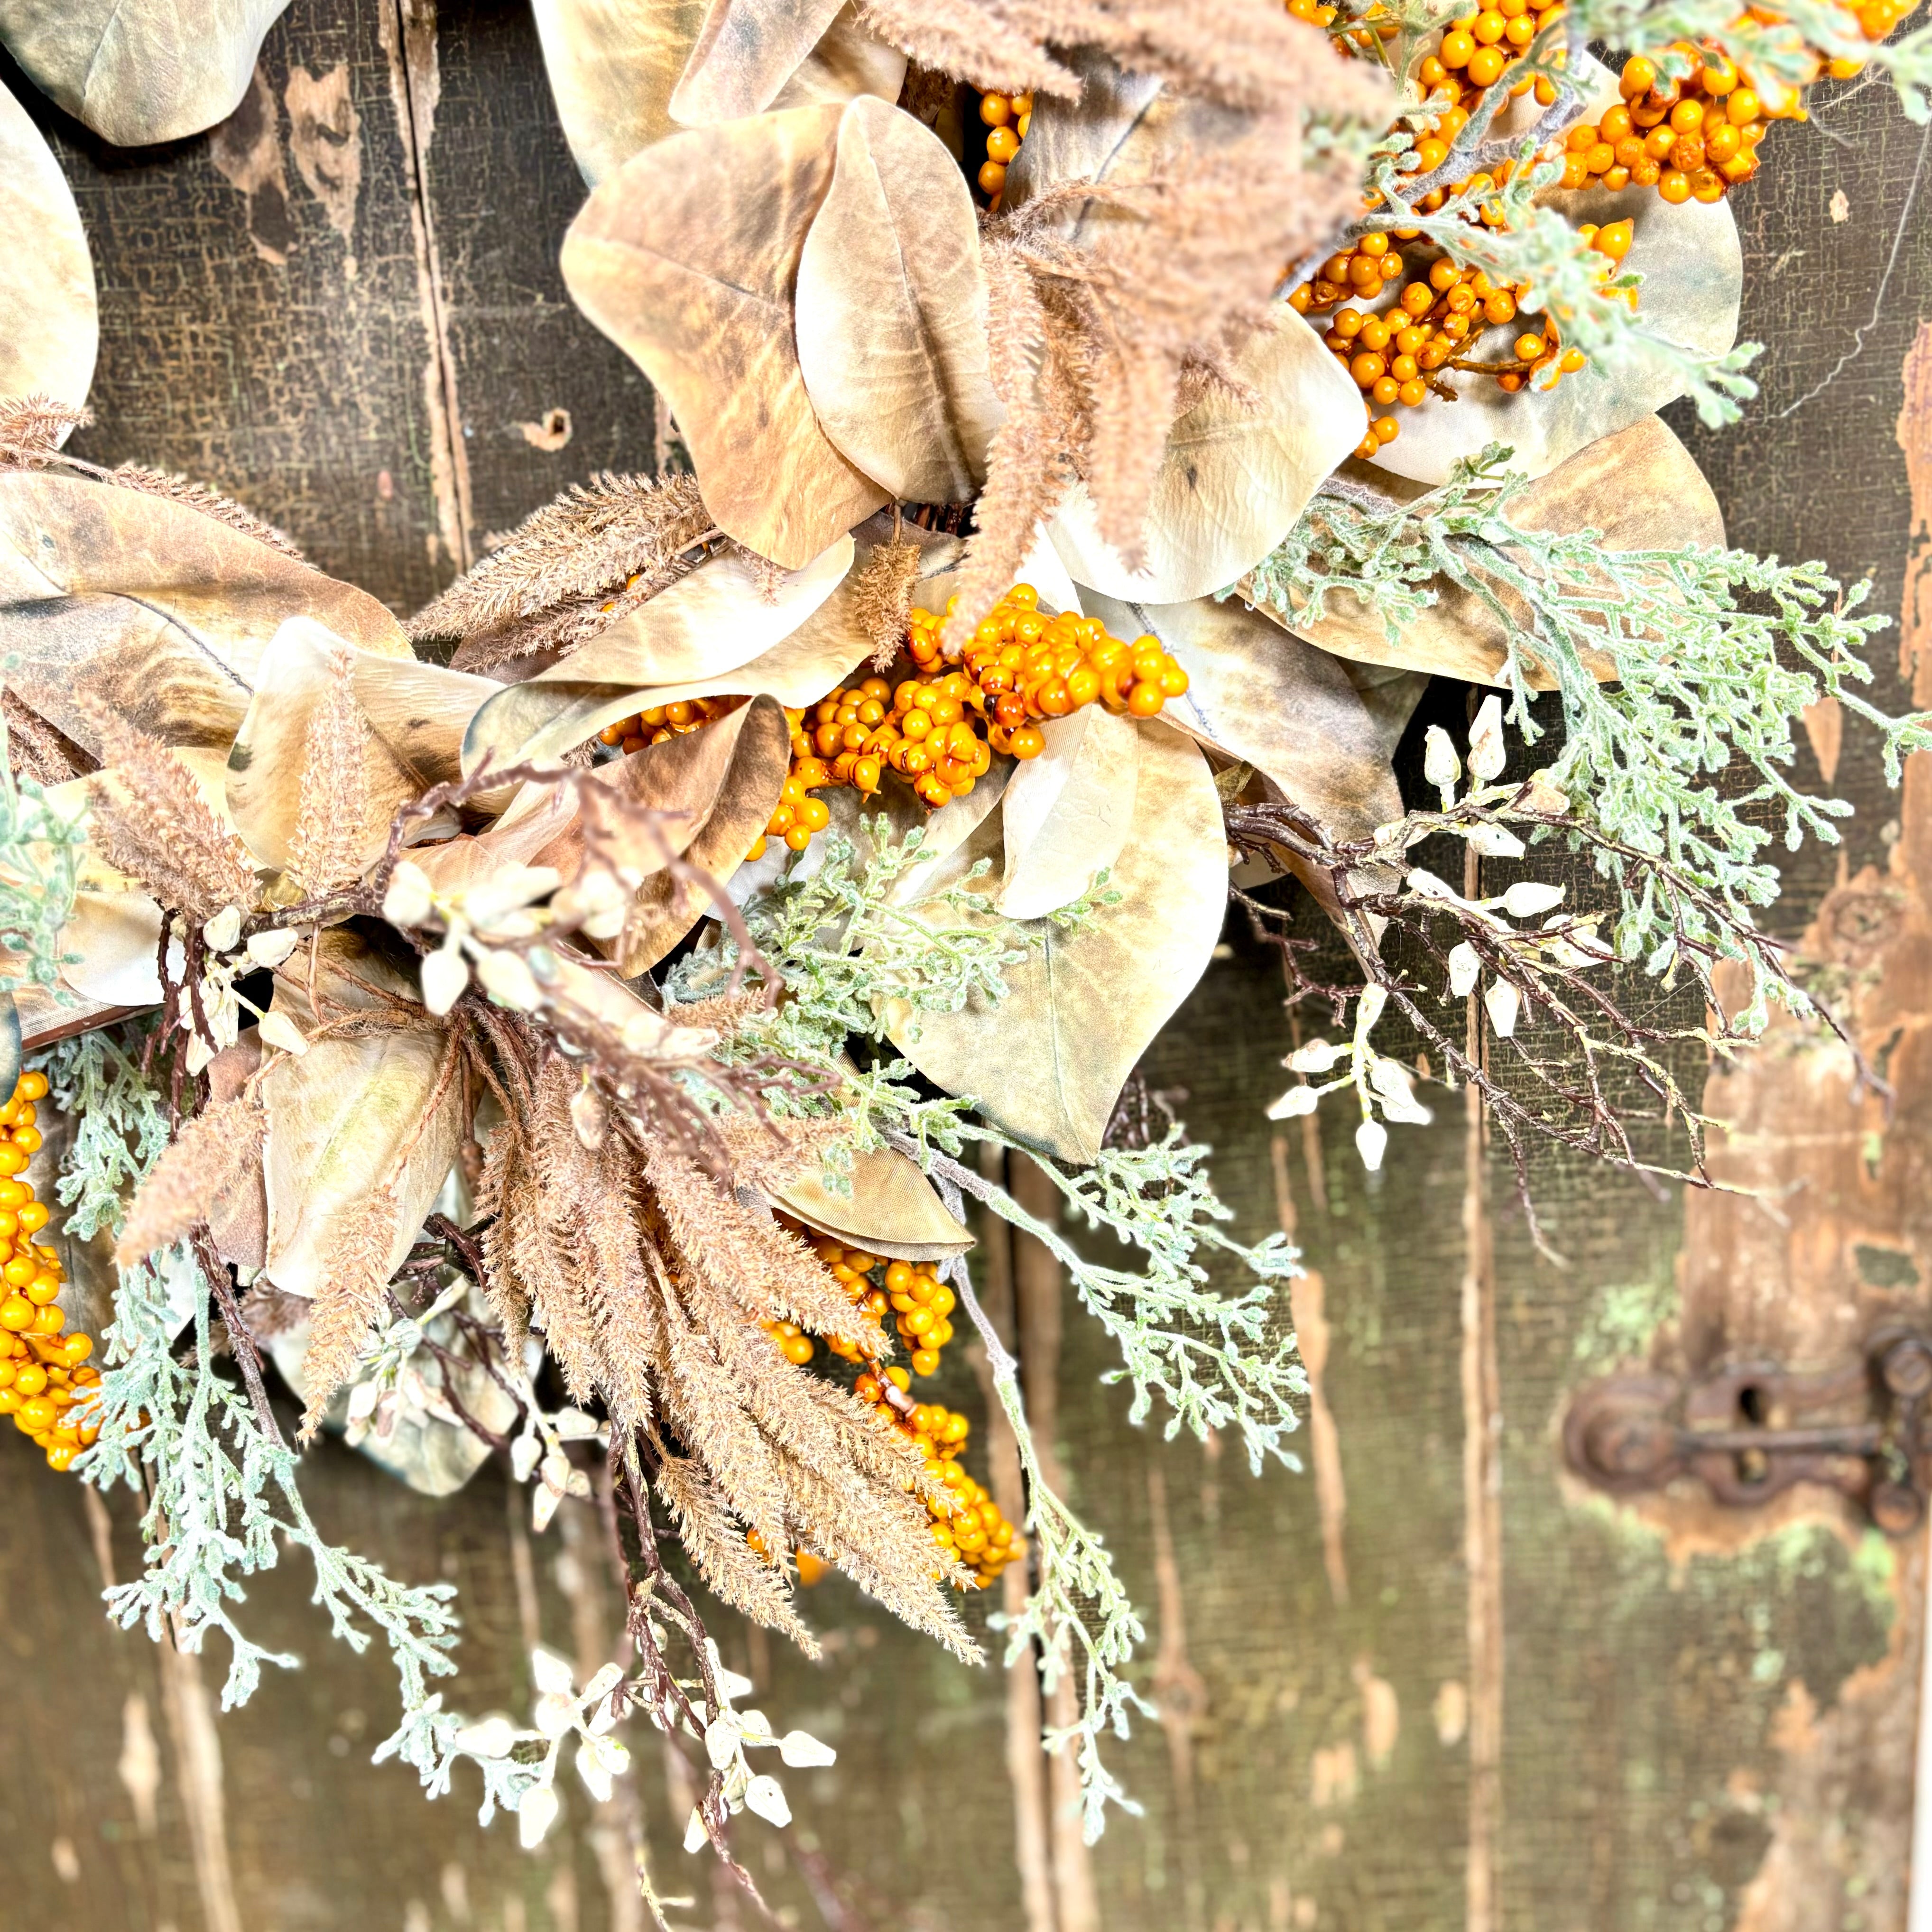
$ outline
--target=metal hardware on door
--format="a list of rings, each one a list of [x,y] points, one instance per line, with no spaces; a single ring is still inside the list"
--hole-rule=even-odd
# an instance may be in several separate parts
[[[1611,1376],[1586,1385],[1575,1394],[1563,1424],[1564,1450],[1570,1468],[1592,1486],[1618,1495],[1654,1490],[1681,1477],[1700,1481],[1720,1504],[1742,1508],[1760,1504],[1800,1480],[1826,1484],[1862,1503],[1877,1526],[1892,1537],[1908,1534],[1923,1518],[1932,1466],[1932,1336],[1891,1328],[1869,1339],[1862,1360],[1832,1372],[1796,1375],[1774,1366],[1731,1366],[1690,1382],[1640,1372]]]

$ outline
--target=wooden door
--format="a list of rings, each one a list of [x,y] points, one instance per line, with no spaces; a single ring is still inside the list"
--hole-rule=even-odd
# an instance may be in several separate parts
[[[1884,1538],[1844,1497],[1814,1486],[1742,1511],[1692,1491],[1612,1500],[1564,1472],[1562,1424],[1579,1390],[1621,1368],[1690,1378],[1737,1360],[1830,1370],[1883,1322],[1926,1318],[1932,1076],[1925,1059],[1932,804],[1922,770],[1888,795],[1860,734],[1828,712],[1812,720],[1798,776],[1831,782],[1862,808],[1843,850],[1794,862],[1784,928],[1830,962],[1894,1100],[1850,1103],[1845,1056],[1792,1028],[1710,1087],[1720,1174],[1753,1194],[1703,1196],[1546,1162],[1534,1183],[1565,1266],[1533,1254],[1506,1174],[1475,1144],[1456,1096],[1366,1177],[1340,1118],[1268,1126],[1292,1030],[1274,960],[1237,922],[1200,993],[1149,1054],[1250,1235],[1286,1226],[1307,1252],[1293,1308],[1311,1382],[1301,1473],[1251,1477],[1237,1454],[1130,1428],[1098,1335],[1033,1254],[1009,1258],[1029,1396],[1078,1510],[1104,1532],[1149,1627],[1139,1682],[1162,1713],[1112,1756],[1144,1811],[1084,1850],[1029,1742],[1037,1708],[1026,1674],[966,1671],[832,1581],[811,1602],[828,1654],[818,1666],[721,1618],[765,1708],[836,1744],[837,1767],[795,1780],[793,1831],[745,1825],[743,1854],[785,1924],[973,1932],[1894,1932],[1904,1926],[1924,1538]],[[189,470],[283,524],[320,564],[410,609],[538,501],[602,467],[652,467],[664,430],[642,380],[567,304],[554,250],[579,194],[520,0],[296,0],[269,36],[248,102],[213,136],[133,154],[106,151],[4,74],[54,138],[94,246],[104,325],[89,455]],[[628,1870],[638,1833],[680,1924],[750,1925],[754,1915],[677,1844],[686,1799],[648,1733],[628,1788],[595,1810],[578,1796],[538,1854],[473,1826],[468,1790],[430,1806],[406,1772],[364,1762],[392,1708],[388,1667],[329,1642],[292,1567],[251,1586],[247,1614],[304,1664],[218,1718],[218,1670],[106,1624],[96,1595],[136,1560],[130,1506],[51,1475],[8,1433],[0,1534],[12,1748],[0,1763],[11,1922],[213,1931],[592,1932],[642,1924]],[[1748,260],[1744,334],[1771,344],[1748,423],[1715,436],[1684,424],[1742,545],[1874,576],[1876,605],[1904,617],[1885,694],[1932,695],[1932,238],[1920,197],[1928,144],[1875,88],[1851,83],[1809,129],[1778,128],[1766,170],[1737,199]],[[570,1505],[542,1538],[495,1471],[443,1504],[424,1503],[331,1443],[305,1477],[319,1520],[412,1579],[448,1576],[461,1589],[464,1708],[522,1708],[525,1649],[538,1637],[593,1664],[610,1651],[620,1607],[592,1513]],[[983,1412],[963,1355],[942,1398]]]

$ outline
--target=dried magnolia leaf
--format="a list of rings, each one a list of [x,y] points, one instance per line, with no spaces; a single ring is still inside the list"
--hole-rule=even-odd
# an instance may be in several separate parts
[[[338,808],[355,812],[356,828],[342,830],[342,868],[352,877],[380,855],[395,811],[436,782],[455,776],[464,733],[482,699],[500,689],[493,682],[428,664],[351,652],[347,691],[354,709],[352,758],[359,764],[360,783],[338,787]],[[287,868],[304,814],[304,772],[308,769],[318,720],[329,708],[332,666],[346,646],[320,624],[298,617],[280,627],[259,662],[254,696],[227,760],[226,800],[233,821],[262,863]]]
[[[372,1198],[386,1185],[395,1197],[393,1232],[384,1250],[384,1279],[404,1259],[454,1162],[462,1125],[462,1079],[447,1078],[447,1030],[426,1018],[411,1020],[399,1014],[395,1024],[345,1036],[314,1037],[303,1054],[283,1054],[264,1076],[260,1090],[268,1113],[266,1276],[278,1288],[313,1299],[325,1282],[335,1249],[360,1228]],[[308,952],[300,950],[278,976],[273,1010],[286,1015],[306,1035],[342,1012],[398,1012],[380,994],[415,1003],[416,987],[344,932],[322,934],[316,1000],[290,976],[308,969]]]
[[[1120,1091],[1140,1054],[1200,979],[1220,937],[1226,907],[1228,860],[1220,799],[1203,754],[1186,736],[1156,720],[1144,724],[1132,826],[1109,883],[1121,897],[1069,933],[1047,920],[1030,930],[1037,942],[1023,964],[1006,969],[1007,995],[995,1005],[976,998],[960,1013],[887,1012],[892,1040],[915,1066],[948,1093],[970,1096],[997,1125],[1060,1158],[1084,1163],[1095,1160]]]
[[[952,1216],[915,1162],[892,1150],[883,1148],[853,1155],[848,1192],[834,1192],[815,1166],[775,1193],[776,1203],[813,1228],[867,1252],[914,1262],[939,1262],[967,1252],[975,1244],[970,1232]]]
[[[768,108],[839,14],[844,0],[710,0],[700,28],[668,103],[670,118],[684,128],[695,128],[759,114]]]
[[[759,698],[706,728],[646,748],[600,770],[597,777],[628,804],[667,814],[662,826],[636,832],[634,845],[626,843],[630,826],[621,818],[606,828],[602,846],[610,861],[646,872],[615,952],[620,972],[630,978],[656,964],[712,907],[704,887],[677,880],[665,867],[667,853],[679,854],[721,884],[730,878],[764,830],[781,796],[790,764],[790,731],[782,709],[770,698]],[[538,853],[536,862],[573,878],[583,861],[584,838],[581,824]]]
[[[1154,634],[1189,674],[1190,689],[1182,698],[1168,700],[1163,718],[1217,751],[1254,766],[1287,799],[1312,812],[1339,838],[1361,838],[1401,814],[1401,799],[1389,761],[1393,746],[1340,661],[1276,627],[1236,601],[1199,600],[1177,605],[1120,604],[1095,597],[1094,613],[1118,635]]]
[[[50,470],[0,472],[0,650],[17,656],[8,686],[49,722],[96,757],[100,748],[82,700],[95,698],[151,736],[172,746],[227,750],[248,710],[260,658],[269,639],[287,617],[310,616],[349,642],[378,656],[407,659],[411,655],[398,619],[372,596],[322,574],[182,502]]]
[[[816,422],[799,368],[790,302],[807,232],[830,184],[840,108],[825,105],[794,109],[672,136],[634,157],[597,188],[570,227],[561,256],[565,280],[580,309],[638,363],[670,404],[686,440],[704,498],[719,526],[756,553],[790,569],[804,566],[886,498],[841,455]]]
[[[1571,535],[1588,527],[1599,531],[1606,550],[1678,550],[1689,546],[1721,548],[1726,542],[1722,510],[1694,459],[1660,418],[1646,415],[1619,432],[1591,443],[1531,484],[1509,508],[1510,519],[1525,529]],[[1356,661],[1502,686],[1507,679],[1507,636],[1502,621],[1480,597],[1438,578],[1434,604],[1402,626],[1391,640],[1381,612],[1347,594],[1330,597],[1322,622],[1294,628],[1325,651]],[[1397,502],[1420,494],[1420,487],[1351,466]],[[1614,680],[1616,668],[1607,655],[1592,655],[1590,666],[1600,680]],[[1528,682],[1538,688],[1551,688],[1554,678],[1540,666],[1532,668]],[[1278,622],[1284,621],[1270,604],[1259,610]]]
[[[1362,438],[1364,416],[1359,390],[1310,327],[1283,304],[1233,359],[1232,370],[1256,392],[1253,404],[1216,386],[1174,422],[1153,489],[1144,532],[1144,568],[1132,571],[1100,535],[1091,497],[1077,484],[1048,528],[1052,543],[1074,581],[1116,598],[1171,604],[1214,594],[1253,567],[1287,535],[1321,482]]]
[[[1066,717],[1048,720],[1042,728],[1046,748],[1037,758],[1017,764],[1002,800],[1006,872],[994,903],[1006,917],[1022,921],[1042,916],[1077,898],[1119,856],[1132,824],[1142,739],[1138,722],[1090,704]]]
[[[556,758],[643,706],[671,701],[667,687],[680,696],[738,692],[746,669],[797,632],[832,598],[850,572],[856,549],[850,536],[842,536],[807,566],[767,587],[754,566],[734,552],[716,555],[557,665],[525,682],[496,689],[472,719],[463,747],[463,769],[473,772],[488,752],[500,766]]]
[[[436,1498],[452,1495],[463,1487],[490,1456],[490,1444],[470,1429],[436,1412],[404,1407],[392,1421],[385,1418],[379,1406],[375,1423],[354,1444],[359,1453],[418,1494]],[[471,1363],[460,1352],[453,1318],[446,1314],[429,1324],[430,1339],[454,1351],[454,1362],[439,1361],[432,1367],[426,1352],[416,1360],[431,1389],[440,1392],[448,1376],[464,1412],[487,1427],[506,1434],[513,1429],[518,1412],[514,1399],[487,1369]],[[262,1338],[279,1374],[298,1398],[307,1401],[310,1383],[307,1366],[313,1326],[304,1306],[302,1318]],[[356,1384],[337,1390],[322,1424],[333,1432],[346,1424]]]
[[[828,102],[841,104],[866,94],[889,102],[897,102],[904,86],[908,64],[906,54],[860,23],[858,0],[848,0],[829,28],[769,105],[776,110]]]
[[[0,86],[0,398],[44,397],[78,410],[85,403],[95,364],[99,334],[96,289],[88,248],[71,190],[43,135],[10,94]]]
[[[1090,180],[1124,183],[1140,181],[1156,172],[1178,147],[1229,136],[1237,122],[1232,112],[1183,94],[1153,74],[1127,72],[1095,50],[1073,53],[1069,62],[1080,79],[1077,96],[1038,98],[1026,137],[1008,171],[1003,191],[1003,206],[1016,211],[1059,184]],[[1090,216],[1102,215],[1096,204],[1076,212],[1071,238],[1078,239]]]
[[[1402,728],[1394,722],[1400,700],[1369,704],[1341,661],[1286,633],[1238,602],[1204,599],[1177,605],[1117,604],[1096,596],[1094,613],[1119,634],[1154,634],[1189,674],[1190,691],[1168,703],[1162,716],[1204,744],[1256,768],[1281,796],[1313,814],[1336,838],[1361,839],[1401,816],[1403,801],[1390,762]],[[1297,866],[1298,873],[1331,915],[1339,910],[1330,880]]]
[[[1454,462],[1497,442],[1512,449],[1511,467],[1539,477],[1600,439],[1613,435],[1684,393],[1683,380],[1668,366],[1633,359],[1628,368],[1612,373],[1592,362],[1546,391],[1532,384],[1511,395],[1488,379],[1463,374],[1453,376],[1459,399],[1453,404],[1436,398],[1400,413],[1400,434],[1382,448],[1373,466],[1390,475],[1432,485],[1444,481]],[[1652,332],[1701,356],[1718,356],[1736,342],[1742,287],[1742,251],[1730,202],[1668,203],[1652,193],[1628,196],[1594,189],[1552,194],[1547,200],[1574,224],[1630,220],[1634,238],[1623,266],[1642,274],[1638,314]],[[1468,339],[1464,353],[1490,362],[1508,356],[1524,323],[1517,320]]]
[[[162,998],[158,962],[162,916],[158,903],[145,892],[130,890],[113,892],[79,892],[62,933],[62,950],[80,956],[61,968],[62,982],[88,1000],[116,1009],[137,1008],[158,1004]]]
[[[532,0],[551,92],[572,154],[586,182],[595,186],[638,152],[676,130],[668,110],[670,97],[705,20],[706,0]]]
[[[235,111],[246,92],[263,38],[289,0],[167,0],[165,4],[138,0],[0,0],[0,39],[24,71],[55,101],[107,142],[130,147],[182,140],[211,128]]]
[[[852,103],[840,122],[832,183],[807,236],[800,265],[796,296],[797,355],[812,406],[826,434],[850,461],[895,499],[945,504],[970,500],[985,478],[987,446],[1002,411],[988,374],[987,293],[971,198],[959,166],[929,130],[888,104],[868,98]]]

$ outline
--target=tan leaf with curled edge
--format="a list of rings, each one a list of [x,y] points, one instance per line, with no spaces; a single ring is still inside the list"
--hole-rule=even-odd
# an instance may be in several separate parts
[[[57,104],[109,142],[128,148],[182,140],[210,128],[234,112],[248,88],[262,39],[289,0],[0,0],[0,40],[27,75]]]
[[[1234,358],[1233,371],[1255,392],[1252,403],[1216,388],[1175,422],[1154,484],[1144,528],[1145,567],[1132,572],[1100,536],[1092,500],[1077,485],[1048,528],[1052,543],[1074,581],[1116,598],[1171,604],[1214,594],[1252,568],[1288,534],[1321,482],[1361,440],[1364,412],[1359,391],[1311,328],[1284,304]]]
[[[1486,377],[1449,372],[1459,398],[1454,404],[1434,398],[1399,414],[1400,434],[1382,449],[1372,467],[1386,474],[1432,485],[1444,481],[1454,462],[1498,442],[1513,450],[1510,466],[1538,478],[1600,439],[1614,435],[1684,393],[1684,382],[1669,364],[1640,357],[1634,349],[1625,365],[1612,370],[1593,362],[1545,390],[1532,382],[1512,395]],[[1552,194],[1547,200],[1574,224],[1631,220],[1634,237],[1622,267],[1642,274],[1636,314],[1646,330],[1706,357],[1717,357],[1736,344],[1742,297],[1742,250],[1730,201],[1671,204],[1648,192],[1633,196],[1594,189]],[[1461,354],[1488,362],[1509,356],[1526,322],[1540,330],[1540,310],[1523,310],[1522,317],[1467,339]]]
[[[96,289],[88,248],[71,190],[44,137],[11,94],[0,86],[0,398],[41,396],[76,409],[85,403],[94,368],[99,333]]]
[[[406,660],[412,655],[397,617],[374,598],[179,500],[44,469],[0,473],[0,652],[16,656],[8,686],[56,728],[98,757],[100,744],[82,700],[94,697],[148,735],[174,748],[200,746],[226,752],[250,704],[258,666],[268,640],[286,618],[310,616],[362,650]]]
[[[852,0],[841,8],[814,0],[814,17],[831,14],[829,24],[783,73],[784,57],[801,41],[779,7],[732,4],[708,8],[705,0],[532,0],[554,99],[572,154],[586,182],[595,186],[640,151],[686,126],[826,101],[841,105],[861,92],[896,100],[905,77],[906,56],[859,25]],[[721,20],[712,57],[695,64],[710,16],[747,13],[760,15],[760,57],[738,72],[722,58],[733,44],[731,19]]]
[[[1596,529],[1606,551],[1676,550],[1688,546],[1722,548],[1726,541],[1721,508],[1694,459],[1660,418],[1646,415],[1619,432],[1590,444],[1528,486],[1506,512],[1523,529],[1561,533]],[[1436,579],[1436,602],[1400,625],[1392,638],[1381,612],[1347,593],[1329,597],[1322,621],[1294,629],[1328,652],[1358,661],[1501,686],[1507,680],[1507,634],[1502,621],[1481,598],[1448,581]],[[1351,465],[1354,476],[1382,490],[1394,503],[1420,494],[1419,485],[1377,476],[1365,466]],[[1592,653],[1587,658],[1599,680],[1614,680],[1616,668],[1608,656]],[[1533,666],[1528,682],[1538,688],[1552,688],[1553,677]],[[1276,622],[1292,622],[1267,604],[1257,608]]]
[[[986,287],[972,201],[959,166],[936,136],[918,121],[885,103],[866,98],[848,106],[839,124],[833,181],[803,246],[796,296],[798,357],[819,423],[847,458],[894,497],[914,502],[968,502],[985,478],[986,448],[1002,411],[988,376]]]
[[[636,362],[669,403],[687,442],[704,498],[722,530],[788,569],[802,567],[886,500],[885,494],[842,457],[815,419],[799,366],[791,299],[806,234],[830,184],[839,107],[821,104],[674,134],[635,156],[597,188],[568,231],[561,257],[565,280],[580,308]]]
[[[487,752],[503,765],[557,758],[614,722],[658,699],[644,696],[670,686],[682,695],[740,692],[739,676],[808,624],[848,579],[856,549],[850,536],[841,536],[804,568],[768,586],[754,563],[734,552],[716,555],[538,677],[496,691],[472,718],[463,746],[463,769],[472,772]]]
[[[840,104],[867,94],[890,103],[900,99],[909,65],[905,53],[861,23],[860,0],[848,0],[829,28],[768,105],[776,110],[830,102]]]
[[[950,1212],[915,1162],[894,1150],[883,1148],[853,1155],[849,1193],[835,1192],[815,1168],[785,1186],[774,1196],[776,1204],[812,1228],[866,1252],[914,1262],[939,1262],[965,1253],[975,1244],[972,1234]]]
[[[1142,737],[1138,722],[1090,704],[1067,716],[1047,720],[1041,728],[1046,748],[1036,758],[1017,763],[1001,799],[1005,870],[994,902],[1001,914],[1018,921],[1041,917],[1081,896],[1100,870],[1114,865],[1129,835],[1133,817]]]
[[[710,0],[703,22],[668,103],[670,119],[685,128],[698,127],[760,113],[768,108],[838,14],[844,0]]]
[[[1226,908],[1228,857],[1220,799],[1202,752],[1185,735],[1156,720],[1144,724],[1132,826],[1108,883],[1121,896],[1069,932],[1047,919],[1024,929],[1036,942],[1023,964],[1006,969],[1006,997],[994,1004],[976,996],[958,1013],[914,1013],[896,1006],[886,1012],[892,1042],[920,1071],[950,1094],[971,1096],[988,1119],[1034,1146],[1070,1161],[1092,1162],[1121,1089],[1143,1051],[1198,981],[1219,939]],[[962,852],[981,844],[998,820],[989,818]]]
[[[669,112],[670,97],[704,22],[706,0],[531,0],[550,88],[568,143],[584,179],[593,186],[614,173],[632,156],[676,130]]]
[[[584,863],[590,834],[597,832],[602,857],[644,874],[614,953],[621,972],[628,978],[653,966],[712,908],[704,887],[676,879],[667,868],[670,856],[678,854],[720,885],[731,878],[765,828],[781,796],[790,760],[790,730],[782,710],[773,699],[761,696],[700,730],[670,738],[598,770],[594,782],[616,802],[664,816],[646,820],[638,810],[600,810],[594,793],[575,822],[536,854],[535,861],[573,879]]]
[[[463,1120],[463,1080],[446,1078],[447,1029],[423,1015],[414,983],[344,930],[321,934],[318,986],[328,1018],[352,1012],[371,1021],[368,1032],[313,1039],[304,1054],[280,1055],[263,1076],[260,1090],[269,1120],[265,1165],[268,1217],[266,1275],[279,1288],[312,1299],[323,1284],[337,1247],[359,1232],[377,1193],[386,1188],[395,1203],[380,1263],[385,1280],[405,1257],[453,1165]],[[310,952],[302,948],[278,974],[273,1009],[312,1035],[321,1022],[316,1002],[295,976],[306,974]]]

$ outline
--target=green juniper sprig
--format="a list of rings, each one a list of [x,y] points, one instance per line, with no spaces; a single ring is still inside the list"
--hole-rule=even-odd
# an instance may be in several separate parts
[[[1244,588],[1300,629],[1316,626],[1341,596],[1377,611],[1392,641],[1450,586],[1478,598],[1504,636],[1512,723],[1532,742],[1541,733],[1530,705],[1534,682],[1554,683],[1561,701],[1565,741],[1549,775],[1597,836],[1588,842],[1597,868],[1620,890],[1614,938],[1619,956],[1667,974],[1685,938],[1750,967],[1753,1014],[1796,989],[1766,972],[1753,915],[1776,898],[1779,879],[1763,850],[1774,835],[1757,820],[1764,806],[1783,816],[1785,844],[1795,850],[1806,834],[1834,843],[1848,805],[1803,792],[1791,779],[1795,727],[1805,709],[1828,694],[1882,732],[1887,777],[1896,783],[1904,755],[1932,744],[1932,716],[1890,717],[1862,694],[1873,676],[1863,652],[1888,617],[1861,611],[1869,586],[1843,586],[1816,562],[1788,566],[1736,549],[1610,550],[1594,530],[1564,534],[1523,528],[1508,515],[1528,480],[1505,468],[1508,451],[1494,446],[1456,466],[1447,483],[1406,505],[1331,482]],[[1666,905],[1652,878],[1640,878],[1625,852],[1660,861],[1696,891]],[[1751,781],[1742,788],[1724,784],[1723,775],[1741,765]],[[1618,680],[1600,682],[1594,668],[1609,658]]]

